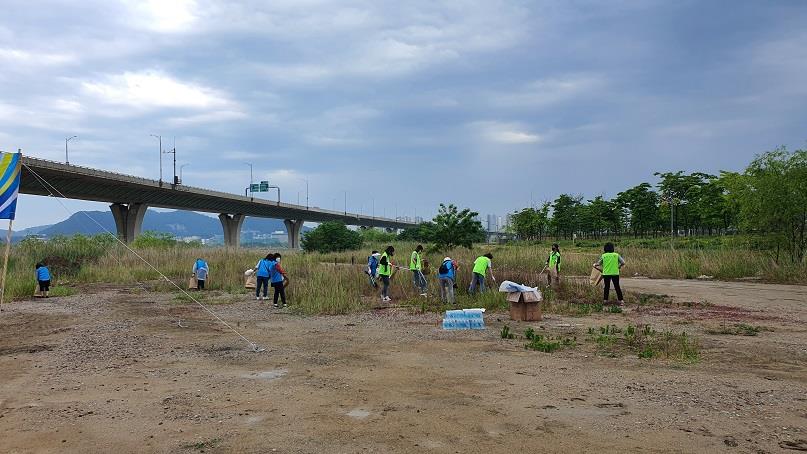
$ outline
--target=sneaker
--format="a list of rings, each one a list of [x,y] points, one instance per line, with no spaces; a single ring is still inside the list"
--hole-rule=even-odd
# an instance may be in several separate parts
[[[276,309],[279,307],[278,304],[273,304],[273,307]]]
[[[261,298],[256,296],[255,299],[256,301],[260,301],[261,299]]]
[[[287,303],[283,303],[282,307],[284,308],[284,309],[288,307]]]
[[[619,300],[617,304],[619,306],[624,306],[624,304],[625,304],[623,300]]]
[[[384,296],[383,301],[387,302],[391,301],[391,299],[388,295],[387,297],[385,297]]]
[[[421,296],[425,297],[428,296],[426,292],[422,292],[424,293],[420,293],[420,297]]]

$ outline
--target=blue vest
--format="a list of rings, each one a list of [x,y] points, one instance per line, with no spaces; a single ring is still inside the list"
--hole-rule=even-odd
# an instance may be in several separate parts
[[[43,266],[44,267],[41,267],[36,270],[37,278],[38,281],[47,281],[51,279],[49,271],[47,267]]]
[[[448,269],[447,273],[443,274],[444,273],[439,273],[439,267],[438,270],[438,277],[441,278],[447,278],[454,279],[455,277],[455,269],[453,265],[453,261],[448,260],[450,261],[446,261],[442,262],[447,265],[446,266]]]
[[[277,269],[277,261],[273,261],[269,263],[271,263],[270,270],[270,279],[272,283],[276,283],[284,281],[283,280],[283,276]]]
[[[275,262],[264,258],[260,260],[257,268],[256,277],[270,278],[271,271],[274,267]]]

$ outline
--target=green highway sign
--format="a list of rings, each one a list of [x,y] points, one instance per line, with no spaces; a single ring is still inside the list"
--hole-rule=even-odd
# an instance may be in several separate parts
[[[250,187],[250,192],[259,192],[260,190],[260,185],[258,184],[251,184]]]

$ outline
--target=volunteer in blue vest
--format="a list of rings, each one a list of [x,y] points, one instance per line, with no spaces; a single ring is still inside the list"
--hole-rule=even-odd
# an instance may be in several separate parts
[[[269,283],[271,274],[271,270],[273,266],[275,257],[273,253],[269,253],[266,257],[260,260],[256,265],[254,269],[256,278],[256,300],[265,300],[267,297]],[[260,295],[262,288],[263,296]]]
[[[457,264],[449,257],[445,257],[442,263],[438,269],[438,272],[440,295],[442,301],[447,303],[454,304],[455,300],[454,290],[456,278],[456,272],[458,268]]]
[[[273,303],[274,308],[278,308],[278,297],[281,297],[283,308],[287,308],[287,304],[285,291],[285,287],[288,283],[288,278],[286,273],[281,266],[281,254],[277,252],[274,256],[274,264],[271,269],[270,274],[271,285],[274,290]]]
[[[489,253],[479,257],[474,262],[473,267],[472,280],[469,289],[469,294],[474,294],[474,293],[478,287],[481,293],[485,290],[485,277],[488,270],[490,270],[491,278],[495,281],[492,268],[492,261],[493,255]]]
[[[387,302],[391,300],[389,296],[389,290],[392,274],[393,276],[393,263],[391,259],[394,254],[395,250],[393,246],[388,246],[381,255],[378,268],[378,274],[382,281],[381,302]]]
[[[205,286],[205,282],[207,278],[209,271],[209,267],[206,261],[201,258],[197,258],[193,268],[193,275],[197,282],[197,290],[204,290]]]
[[[546,262],[548,286],[552,286],[554,280],[556,285],[559,284],[559,276],[561,261],[561,255],[559,251],[559,245],[556,243],[552,245],[552,249],[550,253]]]
[[[49,297],[49,289],[51,281],[51,276],[48,268],[42,263],[37,263],[35,267],[36,271],[36,276],[38,283],[40,295],[45,297]]]
[[[624,304],[623,297],[619,282],[620,270],[624,265],[625,261],[619,254],[615,252],[614,244],[609,242],[604,245],[604,252],[601,257],[593,266],[602,273],[604,282],[604,304],[609,304],[610,288],[612,282],[617,293],[618,303],[620,306]]]
[[[379,287],[376,280],[378,276],[378,266],[381,254],[377,250],[373,250],[371,254],[368,258],[368,264],[365,273],[368,274],[369,278],[370,285],[374,288]]]
[[[423,265],[421,253],[423,250],[423,245],[418,245],[411,255],[409,268],[413,276],[413,283],[417,290],[419,290],[421,296],[427,296],[427,282],[423,272]]]

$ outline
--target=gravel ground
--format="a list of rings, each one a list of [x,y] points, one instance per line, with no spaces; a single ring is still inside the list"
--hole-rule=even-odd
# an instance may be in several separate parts
[[[628,308],[623,314],[600,314],[579,318],[548,315],[542,322],[514,323],[504,314],[486,314],[486,331],[442,331],[436,314],[417,314],[394,308],[344,316],[302,317],[249,300],[211,306],[222,318],[266,351],[256,353],[236,334],[193,304],[178,303],[172,295],[116,288],[84,288],[81,295],[9,304],[0,315],[0,432],[4,452],[442,452],[576,452],[610,449],[633,452],[794,452],[807,449],[807,294],[804,287],[741,283],[626,280],[625,287],[670,295],[676,303],[694,301],[708,304]],[[659,331],[669,329],[695,336],[701,345],[700,360],[693,364],[667,360],[645,360],[628,350],[604,351],[585,333],[605,325],[650,324]],[[545,336],[577,337],[576,345],[548,354],[524,349],[524,339],[502,339],[499,332],[505,323],[518,335],[530,326]],[[764,328],[757,336],[714,335],[714,327],[745,323]]]

